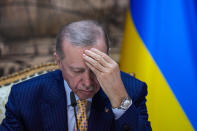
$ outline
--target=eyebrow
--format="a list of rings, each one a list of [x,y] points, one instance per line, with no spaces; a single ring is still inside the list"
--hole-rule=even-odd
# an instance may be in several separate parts
[[[80,67],[73,67],[69,66],[70,69],[73,70],[86,70],[84,68]]]

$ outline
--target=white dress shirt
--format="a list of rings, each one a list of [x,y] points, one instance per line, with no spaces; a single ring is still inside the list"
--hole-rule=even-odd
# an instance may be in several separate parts
[[[68,125],[68,131],[74,131],[75,127],[75,122],[74,109],[71,105],[70,96],[71,89],[70,88],[66,81],[64,79],[64,85],[66,93],[67,101],[67,109]],[[118,119],[119,118],[124,114],[125,110],[119,109],[112,109],[113,112],[115,116],[115,119]],[[90,114],[90,110],[92,101],[92,98],[90,98],[88,99],[87,112],[87,116],[89,119]],[[75,95],[76,100],[78,100],[79,99],[77,95]],[[76,105],[76,107],[76,112],[78,109]]]

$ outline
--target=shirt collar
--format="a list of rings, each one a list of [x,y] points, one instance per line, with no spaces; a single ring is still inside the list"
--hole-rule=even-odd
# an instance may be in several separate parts
[[[67,106],[70,106],[71,105],[70,96],[70,92],[72,91],[67,82],[64,80],[64,85],[66,93],[67,101]],[[75,94],[76,101],[79,100],[79,97]],[[89,97],[88,102],[92,102],[92,98],[90,98]]]

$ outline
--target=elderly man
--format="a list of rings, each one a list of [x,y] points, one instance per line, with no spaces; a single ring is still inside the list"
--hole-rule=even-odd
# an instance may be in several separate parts
[[[118,131],[127,130],[138,131],[151,130],[150,124],[148,121],[148,116],[145,101],[146,103],[145,95],[146,97],[147,91],[146,84],[119,70],[118,64],[107,55],[109,50],[109,41],[107,35],[101,26],[97,22],[89,20],[84,20],[71,23],[63,27],[57,35],[56,50],[54,56],[60,69],[23,82],[12,87],[8,102],[6,105],[6,117],[3,121],[0,127],[0,130],[5,131],[20,131],[24,130],[33,131],[72,131],[76,130],[83,131]]]

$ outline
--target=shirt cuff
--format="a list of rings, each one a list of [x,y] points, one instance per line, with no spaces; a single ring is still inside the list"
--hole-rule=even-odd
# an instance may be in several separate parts
[[[115,116],[115,120],[119,119],[129,108],[127,110],[115,108],[112,108],[112,110]],[[129,107],[132,105],[131,103]]]

